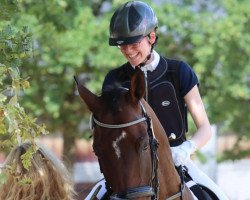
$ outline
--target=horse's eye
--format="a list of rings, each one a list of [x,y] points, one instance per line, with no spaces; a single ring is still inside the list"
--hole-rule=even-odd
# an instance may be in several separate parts
[[[143,151],[144,151],[148,150],[149,146],[148,142],[147,144],[146,142],[143,146]]]
[[[140,138],[139,137],[137,142],[138,148],[138,150],[141,151],[147,151],[149,148],[149,144],[148,137],[142,136]]]

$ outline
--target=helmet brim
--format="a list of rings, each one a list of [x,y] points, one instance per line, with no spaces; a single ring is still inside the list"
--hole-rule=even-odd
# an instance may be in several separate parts
[[[145,36],[142,35],[138,35],[140,36],[129,37],[123,38],[125,37],[113,38],[109,38],[109,44],[110,46],[114,46],[127,45],[132,44],[137,42]]]

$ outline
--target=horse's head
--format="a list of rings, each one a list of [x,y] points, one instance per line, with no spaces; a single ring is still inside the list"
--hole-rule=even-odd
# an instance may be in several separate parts
[[[103,92],[101,96],[97,96],[81,85],[77,83],[80,96],[87,105],[89,109],[93,114],[94,127],[93,134],[93,149],[99,160],[100,166],[109,187],[110,186],[117,196],[130,199],[135,198],[148,196],[149,199],[153,194],[153,190],[150,186],[152,185],[152,179],[154,175],[153,159],[151,159],[152,148],[151,144],[152,138],[152,133],[149,134],[150,130],[150,121],[140,101],[144,97],[145,89],[144,76],[142,71],[137,67],[135,75],[132,78],[129,90],[127,89],[117,87]]]

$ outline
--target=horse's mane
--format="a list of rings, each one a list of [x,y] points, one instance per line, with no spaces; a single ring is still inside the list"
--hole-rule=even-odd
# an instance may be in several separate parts
[[[128,91],[128,89],[123,87],[119,84],[109,85],[105,90],[103,90],[100,97],[107,107],[112,113],[113,114],[117,113],[119,111],[121,103],[121,97],[122,97],[124,93]]]

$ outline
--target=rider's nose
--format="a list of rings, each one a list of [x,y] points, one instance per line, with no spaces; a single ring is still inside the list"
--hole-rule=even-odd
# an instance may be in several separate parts
[[[132,49],[133,51],[133,46],[131,45],[123,45],[119,48],[124,52],[127,53],[131,51]]]

